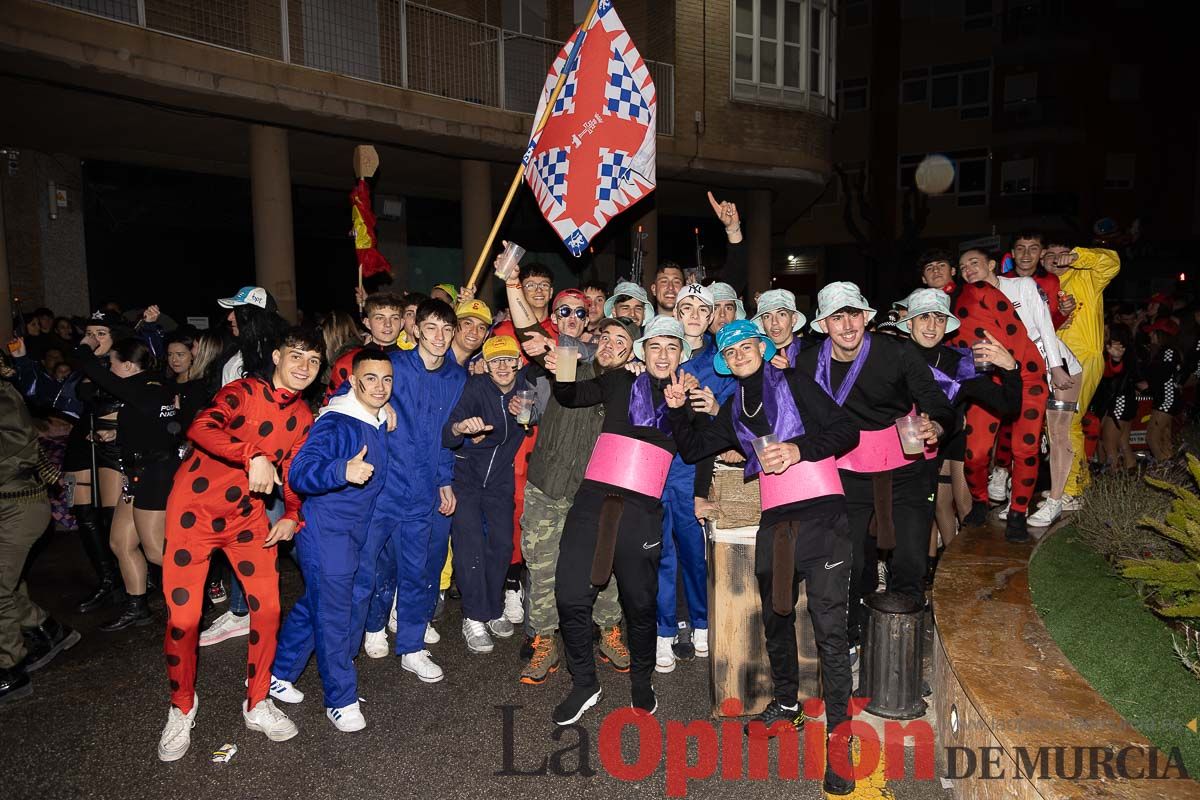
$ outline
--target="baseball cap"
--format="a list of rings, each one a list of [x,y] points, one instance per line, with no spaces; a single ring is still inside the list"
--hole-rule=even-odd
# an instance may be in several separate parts
[[[490,326],[493,321],[493,316],[488,306],[482,301],[476,299],[459,305],[456,310],[456,316],[459,320],[468,317],[477,319]]]
[[[711,309],[715,307],[715,302],[713,293],[710,289],[696,283],[686,285],[678,294],[676,302],[680,301],[687,298],[693,298],[698,300]]]
[[[482,351],[484,360],[489,361],[498,358],[520,358],[520,353],[516,339],[507,335],[498,335],[485,340]]]
[[[243,286],[234,296],[217,300],[220,306],[226,308],[233,308],[245,305],[252,305],[270,312],[278,311],[275,299],[264,288],[256,286]]]
[[[586,296],[581,290],[574,288],[569,288],[562,290],[555,295],[551,304],[551,309],[557,309],[565,298],[574,298],[586,306],[587,300]]]

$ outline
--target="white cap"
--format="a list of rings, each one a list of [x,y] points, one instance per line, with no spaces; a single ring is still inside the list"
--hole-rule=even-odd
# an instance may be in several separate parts
[[[711,309],[715,307],[715,303],[714,296],[711,290],[697,283],[693,283],[686,286],[679,292],[676,301],[677,304],[681,301],[687,298],[697,299]]]

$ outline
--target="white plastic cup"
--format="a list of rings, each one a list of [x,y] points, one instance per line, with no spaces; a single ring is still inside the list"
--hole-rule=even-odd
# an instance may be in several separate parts
[[[531,421],[536,395],[535,390],[519,390],[517,394],[519,405],[519,409],[516,418],[517,423],[523,425],[528,425]]]
[[[519,245],[513,242],[506,242],[505,247],[498,259],[496,269],[496,273],[497,277],[506,282],[513,273],[519,268],[519,263],[526,251]]]
[[[995,367],[992,362],[973,353],[975,364],[975,370],[979,373],[985,373],[992,372]],[[972,345],[988,344],[987,339],[979,339]]]
[[[895,425],[899,435],[903,452],[908,455],[917,455],[923,453],[925,448],[925,442],[921,435],[920,430],[923,420],[920,416],[909,415],[896,420]]]
[[[761,466],[762,464],[766,447],[770,445],[779,443],[779,439],[776,434],[772,433],[756,438],[752,442],[755,454]]]
[[[579,351],[576,346],[556,346],[556,360],[555,379],[559,382],[575,382],[576,380]]]

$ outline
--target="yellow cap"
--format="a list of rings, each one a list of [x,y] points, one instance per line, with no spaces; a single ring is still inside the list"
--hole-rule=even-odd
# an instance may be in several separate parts
[[[484,342],[482,351],[484,360],[490,361],[496,358],[519,358],[519,348],[515,338],[506,335],[492,336]]]
[[[472,317],[480,320],[490,326],[493,320],[491,311],[485,303],[477,299],[458,305],[456,312],[457,319]]]

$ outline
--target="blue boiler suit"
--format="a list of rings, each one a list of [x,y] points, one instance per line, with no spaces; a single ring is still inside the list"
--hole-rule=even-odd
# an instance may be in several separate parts
[[[502,612],[504,583],[512,557],[514,500],[514,459],[523,441],[530,433],[508,413],[508,404],[517,390],[531,388],[521,372],[510,391],[503,393],[487,374],[469,377],[461,398],[443,429],[442,445],[455,450],[454,487],[458,507],[452,518],[451,534],[454,573],[462,598],[463,617],[483,622],[499,618]],[[493,430],[477,443],[470,438],[452,436],[451,428],[454,424],[470,417],[481,417]]]
[[[397,614],[396,655],[403,655],[424,650],[424,635],[436,604],[440,571],[445,561],[449,540],[450,520],[439,512],[439,488],[453,484],[454,455],[441,444],[442,429],[462,393],[468,374],[448,356],[437,370],[427,371],[417,349],[390,353],[394,374],[391,404],[397,415],[397,429],[387,435],[389,459],[385,485],[375,506],[382,524],[370,530],[363,552],[362,566],[355,581],[356,630],[382,630],[393,601],[389,583],[395,586]]]
[[[292,463],[288,478],[292,489],[304,497],[300,514],[305,523],[296,537],[296,551],[305,583],[304,592],[290,611],[280,631],[272,674],[291,683],[298,679],[315,650],[327,708],[341,708],[358,701],[356,672],[352,662],[363,632],[353,628],[353,587],[361,551],[372,525],[379,526],[379,520],[373,513],[384,486],[389,460],[384,414],[375,417],[351,395],[341,395],[324,407],[308,438]],[[364,460],[376,469],[371,478],[360,487],[346,481],[346,464],[367,446]]]
[[[672,460],[663,494],[663,546],[658,570],[657,619],[658,637],[673,637],[677,631],[677,572],[681,570],[689,614],[693,628],[707,630],[707,572],[704,530],[696,519],[694,507],[696,466],[685,462],[677,453]],[[718,402],[723,405],[737,386],[735,379],[715,373],[713,365],[715,341],[707,332],[704,336],[704,347],[693,355],[680,367],[695,376],[702,386],[712,390]]]

